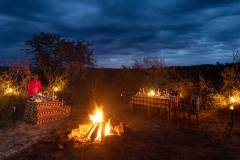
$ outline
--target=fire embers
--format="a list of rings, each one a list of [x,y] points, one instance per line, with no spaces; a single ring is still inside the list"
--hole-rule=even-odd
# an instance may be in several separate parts
[[[123,123],[119,123],[118,125],[114,125],[111,123],[111,119],[109,119],[106,121],[105,121],[103,112],[102,108],[96,107],[96,108],[93,114],[89,115],[89,117],[91,121],[91,123],[87,124],[79,125],[79,127],[75,129],[74,128],[68,136],[69,139],[79,142],[102,142],[104,138],[104,137],[114,135],[121,135],[124,131],[124,127]]]

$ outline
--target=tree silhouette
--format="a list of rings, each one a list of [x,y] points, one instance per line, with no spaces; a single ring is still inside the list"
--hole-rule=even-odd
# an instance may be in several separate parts
[[[80,69],[93,66],[94,64],[94,60],[92,56],[93,50],[91,46],[88,42],[80,41],[68,40],[62,37],[58,34],[50,33],[42,33],[35,35],[29,40],[24,43],[29,47],[23,51],[30,55],[31,59],[31,64],[35,67],[39,68],[46,78],[47,78],[61,74],[63,70],[67,69],[73,71],[73,68]]]

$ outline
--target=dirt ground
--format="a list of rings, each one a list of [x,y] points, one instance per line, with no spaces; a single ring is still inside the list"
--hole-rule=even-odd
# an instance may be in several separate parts
[[[201,113],[200,118],[200,125],[193,124],[189,125],[182,117],[175,120],[168,121],[160,114],[155,114],[149,117],[144,109],[140,109],[135,112],[122,105],[118,105],[118,107],[106,108],[105,112],[112,114],[107,114],[117,121],[123,122],[127,125],[127,129],[124,135],[118,136],[107,137],[102,144],[77,144],[67,139],[67,135],[72,128],[77,128],[78,124],[82,124],[88,120],[88,109],[84,110],[78,110],[74,111],[72,117],[53,130],[48,137],[43,138],[37,143],[8,159],[15,160],[25,160],[29,159],[40,160],[49,160],[53,159],[66,160],[77,160],[81,159],[88,160],[98,160],[102,159],[107,160],[153,160],[157,159],[174,160],[198,160],[202,159],[225,160],[240,159],[240,118],[236,116],[235,124],[232,128],[228,125],[229,119],[229,113],[227,112],[220,113],[216,112]]]

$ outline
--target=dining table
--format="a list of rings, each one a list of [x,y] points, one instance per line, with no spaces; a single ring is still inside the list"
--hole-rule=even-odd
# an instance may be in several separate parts
[[[152,108],[165,109],[170,115],[170,113],[174,108],[178,107],[179,101],[180,103],[180,98],[179,96],[165,95],[155,95],[151,96],[147,95],[141,95],[135,94],[137,95],[133,95],[130,100],[130,106],[133,108],[139,107],[143,107],[147,108],[148,112],[148,115],[151,115],[151,110]]]

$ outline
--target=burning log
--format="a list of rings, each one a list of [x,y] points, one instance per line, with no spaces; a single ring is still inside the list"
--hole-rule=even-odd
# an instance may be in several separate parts
[[[118,124],[120,125],[113,126],[111,122],[111,118],[106,121],[104,120],[104,116],[103,111],[100,107],[96,107],[94,114],[89,115],[90,121],[91,119],[91,124],[85,125],[78,125],[80,126],[76,129],[73,129],[69,135],[68,136],[69,139],[79,142],[102,142],[103,138],[107,136],[116,135],[121,135],[124,131],[124,127],[123,123]],[[85,129],[88,128],[87,130]]]
[[[91,139],[91,137],[96,128],[97,128],[98,124],[93,124],[93,125],[89,131],[87,135],[86,139]]]

